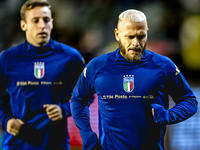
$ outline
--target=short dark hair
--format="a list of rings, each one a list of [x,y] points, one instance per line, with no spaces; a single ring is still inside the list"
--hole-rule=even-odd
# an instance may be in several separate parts
[[[21,8],[20,12],[21,18],[22,20],[26,21],[26,16],[25,15],[27,10],[30,10],[37,6],[49,6],[47,7],[51,8],[51,6],[48,2],[47,0],[27,0],[26,3],[25,2]]]

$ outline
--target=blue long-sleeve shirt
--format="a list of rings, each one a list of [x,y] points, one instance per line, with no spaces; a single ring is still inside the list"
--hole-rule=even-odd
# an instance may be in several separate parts
[[[83,142],[83,150],[89,150],[99,143],[102,149],[109,150],[144,150],[148,149],[157,150],[164,150],[164,145],[163,140],[167,123],[168,124],[172,124],[180,122],[192,116],[197,110],[197,102],[196,98],[182,74],[171,60],[164,56],[145,50],[142,58],[140,61],[133,63],[128,62],[126,59],[119,54],[119,48],[116,51],[94,58],[86,67],[80,77],[73,91],[71,102],[71,111],[76,125],[79,129]],[[91,130],[87,103],[88,99],[93,93],[97,93],[98,97],[99,121],[99,140],[96,134]],[[169,95],[171,96],[176,104],[173,108],[168,109],[168,103]],[[154,117],[152,114],[152,106],[154,109]]]
[[[3,130],[6,130],[7,121],[11,118],[20,118],[25,124],[20,129],[19,136],[13,136],[6,132],[4,133],[3,149],[38,150],[54,150],[69,149],[69,139],[67,131],[67,117],[71,115],[69,101],[71,94],[80,74],[85,66],[83,59],[79,52],[75,49],[64,44],[55,41],[51,39],[48,44],[42,47],[34,47],[26,41],[25,43],[11,48],[3,52],[0,56],[0,95],[7,89],[10,95],[10,102],[11,112],[6,108],[9,108],[0,100],[0,120]],[[61,107],[63,114],[63,119],[58,121],[52,121],[49,119],[43,106],[45,104],[56,104]]]

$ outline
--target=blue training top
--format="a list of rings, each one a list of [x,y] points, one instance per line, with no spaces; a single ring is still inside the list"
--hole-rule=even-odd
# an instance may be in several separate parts
[[[116,51],[94,58],[86,67],[80,77],[73,91],[71,102],[71,107],[72,115],[76,124],[79,129],[83,142],[83,150],[89,150],[99,142],[102,149],[109,150],[145,150],[149,149],[154,150],[164,150],[164,145],[163,140],[167,123],[168,124],[172,124],[180,122],[192,116],[197,110],[197,100],[183,76],[173,62],[167,57],[145,50],[142,58],[140,61],[133,63],[128,62],[124,57],[119,54],[119,48]],[[96,92],[98,96],[99,118],[99,141],[96,135],[91,129],[89,121],[89,114],[87,105],[88,98]],[[169,94],[171,96],[176,104],[173,108],[168,109]],[[152,114],[152,106],[154,109],[154,118]]]
[[[48,44],[42,47],[35,47],[27,42],[4,51],[0,56],[0,95],[7,89],[10,95],[10,106],[5,106],[5,103],[1,99],[0,104],[0,120],[3,130],[6,130],[7,121],[11,118],[20,118],[25,124],[20,128],[20,132],[18,136],[13,136],[6,132],[4,134],[3,149],[26,150],[63,150],[69,150],[69,139],[67,131],[67,117],[71,115],[69,100],[73,89],[77,81],[80,74],[85,66],[85,64],[81,55],[77,50],[64,44],[58,42],[51,39]],[[63,119],[58,121],[52,121],[49,119],[43,106],[45,104],[58,104],[62,109],[63,115]],[[8,110],[11,106],[11,111]]]

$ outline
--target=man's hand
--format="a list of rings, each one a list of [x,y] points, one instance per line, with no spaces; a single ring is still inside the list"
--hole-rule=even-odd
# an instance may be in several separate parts
[[[51,104],[45,104],[44,103],[43,108],[46,108],[46,112],[48,116],[52,121],[56,121],[62,119],[63,118],[62,111],[61,107],[59,105]]]
[[[8,120],[6,128],[7,132],[13,135],[14,136],[19,135],[19,131],[22,124],[23,126],[24,122],[23,121],[19,119],[12,118]]]

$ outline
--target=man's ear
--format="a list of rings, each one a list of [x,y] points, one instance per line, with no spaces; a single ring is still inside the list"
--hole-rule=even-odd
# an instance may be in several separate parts
[[[119,40],[119,32],[117,28],[116,27],[114,31],[115,33],[115,37],[118,42]]]
[[[51,29],[53,29],[53,20],[52,18],[51,25]]]
[[[20,21],[20,26],[23,31],[26,31],[27,30],[27,26],[25,21],[23,20]]]

